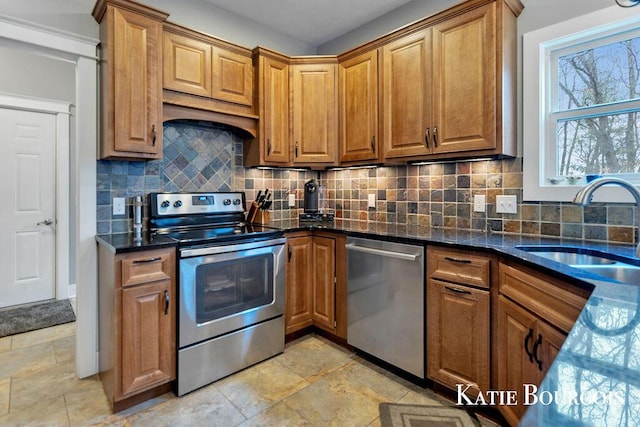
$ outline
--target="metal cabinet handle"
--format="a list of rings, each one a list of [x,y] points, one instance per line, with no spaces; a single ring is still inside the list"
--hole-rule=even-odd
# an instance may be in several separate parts
[[[156,130],[156,125],[154,124],[152,124],[152,129],[151,127],[152,133],[152,146],[155,146],[156,144],[157,133]]]
[[[164,290],[164,296],[165,300],[164,309],[164,314],[167,315],[168,315],[170,301],[169,294],[168,290]]]
[[[134,259],[133,264],[138,264],[149,263],[161,260],[163,258],[159,257],[155,257],[151,258],[142,260],[135,260]]]
[[[470,291],[458,288],[447,286],[445,286],[445,290],[446,289],[453,292],[461,294],[466,294],[470,295],[471,293]]]
[[[542,343],[542,337],[540,333],[538,337],[538,338],[534,344],[533,349],[533,358],[537,364],[539,372],[540,371],[542,371],[542,362],[538,357],[537,353],[539,348]]]
[[[373,152],[377,151],[375,149],[375,135],[373,135],[371,139],[371,148]]]
[[[524,341],[524,348],[526,353],[529,357],[530,362],[533,363],[533,354],[529,349],[529,342],[530,340],[533,336],[533,330],[531,327]]]
[[[434,147],[438,147],[437,130],[437,126],[434,126],[433,135]]]
[[[473,262],[470,260],[462,259],[458,259],[450,257],[445,257],[445,260],[452,262],[459,263],[467,264],[471,264]]]
[[[51,219],[47,219],[42,221],[41,221],[36,224],[37,225],[48,225],[46,226],[53,224],[53,220]]]
[[[298,155],[298,145],[299,147],[298,141],[296,141],[295,146],[295,156],[297,159]]]
[[[270,139],[267,139],[267,155],[270,155],[271,150],[271,146]]]
[[[429,147],[429,143],[430,129],[428,126],[425,131],[425,145],[428,150]]]
[[[292,253],[291,249],[289,247],[288,252],[288,262],[290,262],[291,261]]]
[[[344,246],[349,250],[371,254],[377,255],[410,261],[416,261],[420,254],[415,254],[399,252],[391,251],[380,249],[361,246],[354,243],[350,243]]]

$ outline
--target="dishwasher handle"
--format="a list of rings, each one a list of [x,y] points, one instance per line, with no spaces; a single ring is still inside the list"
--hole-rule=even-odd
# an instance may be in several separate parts
[[[388,257],[409,261],[416,261],[420,256],[420,254],[412,254],[381,249],[360,246],[354,243],[345,244],[348,251],[349,250]]]

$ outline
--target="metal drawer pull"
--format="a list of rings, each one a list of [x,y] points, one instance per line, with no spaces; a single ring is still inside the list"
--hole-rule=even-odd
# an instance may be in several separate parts
[[[390,251],[379,249],[360,246],[352,243],[346,245],[346,248],[349,250],[376,255],[384,256],[394,258],[410,261],[416,261],[420,256],[420,254],[410,254]]]
[[[168,314],[170,301],[169,296],[169,292],[166,290],[164,290],[165,304],[164,310],[164,314],[166,315]]]
[[[152,146],[155,146],[156,144],[157,133],[156,130],[156,125],[154,124],[152,124]]]
[[[462,259],[458,259],[450,257],[445,257],[445,260],[452,262],[459,263],[470,264],[473,262],[470,260]]]
[[[46,220],[38,222],[36,225],[48,225],[46,226],[53,224],[53,220],[51,219],[46,219]]]
[[[531,327],[524,341],[524,347],[525,351],[528,356],[531,363],[533,363],[533,355],[531,351],[529,351],[529,341],[533,336],[533,330]]]
[[[452,287],[448,286],[445,286],[446,289],[453,292],[461,294],[466,294],[470,295],[471,293],[470,291]]]
[[[151,258],[142,260],[134,260],[133,263],[136,264],[150,263],[152,262],[159,261],[163,258],[159,257],[155,257]]]
[[[537,353],[539,348],[542,343],[542,337],[540,333],[538,337],[538,338],[534,344],[533,349],[533,357],[538,366],[538,370],[540,371],[544,370],[542,368],[542,361],[538,359]]]
[[[270,139],[267,139],[267,156],[269,156],[271,152],[271,146]]]
[[[434,147],[438,147],[437,130],[437,126],[434,126],[433,135]]]
[[[428,150],[429,147],[429,143],[430,129],[431,128],[427,127],[425,133],[425,145]]]

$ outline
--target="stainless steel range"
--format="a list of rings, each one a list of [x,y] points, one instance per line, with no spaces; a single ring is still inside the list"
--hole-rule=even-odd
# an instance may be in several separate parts
[[[284,351],[284,334],[285,240],[281,231],[245,224],[245,196],[243,192],[216,193],[154,193],[150,195],[151,212],[150,229],[152,233],[165,235],[178,242],[178,321],[177,394],[182,395]]]

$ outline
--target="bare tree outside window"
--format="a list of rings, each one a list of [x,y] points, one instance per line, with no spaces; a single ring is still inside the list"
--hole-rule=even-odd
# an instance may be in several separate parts
[[[628,102],[640,99],[640,37],[599,46],[559,56],[557,60],[557,106],[551,116],[556,123],[556,173],[560,176],[580,176],[588,174],[623,174],[640,172],[640,123],[638,119],[639,107]]]

